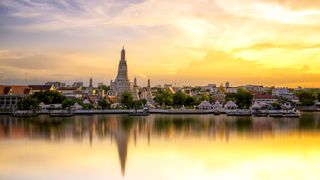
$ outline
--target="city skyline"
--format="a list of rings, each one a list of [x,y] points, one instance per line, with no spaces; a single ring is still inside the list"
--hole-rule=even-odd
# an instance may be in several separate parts
[[[75,81],[82,81],[86,84],[91,76],[96,83],[101,82],[108,83],[115,78],[119,56],[119,50],[124,45],[127,50],[128,70],[130,81],[137,77],[139,84],[145,85],[149,77],[152,81],[152,85],[170,83],[180,85],[204,85],[212,83],[219,85],[228,81],[233,85],[255,84],[268,86],[307,87],[320,87],[320,74],[317,70],[320,66],[320,34],[319,30],[320,14],[320,2],[304,0],[260,0],[256,1],[250,0],[241,1],[221,0],[210,1],[206,0],[194,2],[141,0],[107,1],[53,1],[49,2],[27,1],[13,1],[5,0],[0,2],[0,71],[0,82],[7,84],[25,84],[26,73],[29,84],[41,84],[47,81],[62,81],[70,84]]]

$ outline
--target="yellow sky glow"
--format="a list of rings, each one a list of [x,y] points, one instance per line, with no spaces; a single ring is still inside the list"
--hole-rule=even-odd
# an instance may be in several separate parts
[[[320,87],[320,50],[320,2],[308,0],[205,0],[195,1],[191,0],[183,1],[176,0],[164,1],[150,0],[142,1],[138,0],[120,3],[110,2],[102,5],[95,1],[89,2],[77,2],[82,11],[76,11],[75,6],[62,5],[70,11],[62,10],[61,6],[43,5],[32,8],[25,6],[13,1],[4,1],[0,5],[17,11],[6,15],[18,20],[24,17],[27,21],[23,24],[15,23],[6,23],[1,29],[0,41],[4,42],[0,46],[0,82],[9,83],[16,83],[23,82],[27,71],[29,82],[43,82],[49,80],[58,80],[70,82],[79,80],[87,82],[90,76],[94,78],[95,83],[102,82],[107,83],[116,76],[120,49],[124,44],[127,52],[130,80],[137,76],[139,84],[145,85],[147,78],[151,79],[153,85],[168,83],[176,83],[182,85],[204,85],[210,83],[218,84],[230,81],[232,85],[251,84],[282,86],[294,87],[298,86],[311,87]],[[54,15],[49,18],[44,17],[48,12]],[[5,20],[5,15],[0,17]]]

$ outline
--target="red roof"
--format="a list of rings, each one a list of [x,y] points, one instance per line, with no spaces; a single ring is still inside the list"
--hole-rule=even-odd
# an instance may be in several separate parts
[[[75,91],[79,89],[76,87],[61,87],[57,89],[60,91],[65,91],[63,90],[68,91],[70,90]]]
[[[33,90],[48,91],[49,91],[52,86],[50,85],[29,85],[29,87]]]
[[[12,93],[14,95],[22,95],[29,94],[30,92],[30,88],[28,86],[22,85],[0,85],[0,95],[6,95]]]

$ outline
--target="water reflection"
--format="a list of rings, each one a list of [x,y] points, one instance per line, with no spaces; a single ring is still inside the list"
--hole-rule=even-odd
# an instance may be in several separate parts
[[[320,113],[303,113],[300,118],[277,118],[255,117],[236,117],[205,115],[153,115],[146,117],[132,117],[124,115],[107,115],[77,116],[65,118],[51,118],[47,116],[43,116],[28,118],[16,118],[9,116],[0,116],[0,140],[19,140],[23,139],[44,141],[52,143],[62,143],[67,140],[71,139],[75,142],[80,142],[89,141],[90,147],[102,140],[108,140],[116,143],[121,169],[121,175],[125,174],[128,149],[131,140],[136,147],[138,141],[146,139],[149,145],[152,146],[152,139],[163,139],[174,143],[174,139],[207,139],[211,141],[219,140],[227,143],[234,138],[262,138],[266,136],[270,137],[285,136],[293,132],[298,133],[309,133],[318,132],[320,127],[319,123],[320,119]]]

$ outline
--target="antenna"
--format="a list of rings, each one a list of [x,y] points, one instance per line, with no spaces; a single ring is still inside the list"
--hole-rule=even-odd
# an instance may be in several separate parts
[[[25,71],[25,85],[27,85],[28,75],[27,71],[26,73]]]

